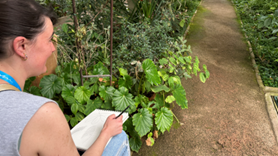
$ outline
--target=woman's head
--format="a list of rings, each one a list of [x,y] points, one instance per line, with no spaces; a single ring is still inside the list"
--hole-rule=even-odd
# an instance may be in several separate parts
[[[31,41],[35,39],[37,35],[43,31],[45,27],[45,21],[46,17],[50,18],[50,19],[54,25],[56,22],[56,17],[54,13],[50,10],[43,7],[33,0],[1,0],[0,3],[0,60],[4,59],[12,55],[12,42],[16,37],[21,36]]]

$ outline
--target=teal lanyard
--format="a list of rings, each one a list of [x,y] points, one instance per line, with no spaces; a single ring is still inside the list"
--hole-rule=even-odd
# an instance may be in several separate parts
[[[1,79],[7,82],[17,88],[21,91],[22,91],[19,85],[18,84],[11,76],[4,72],[0,71],[0,79]]]

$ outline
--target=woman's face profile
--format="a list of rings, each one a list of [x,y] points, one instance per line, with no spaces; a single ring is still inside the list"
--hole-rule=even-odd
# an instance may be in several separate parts
[[[47,59],[48,59],[55,50],[55,48],[52,41],[53,33],[53,25],[50,19],[46,17],[45,19],[45,23],[44,30],[36,36],[36,37],[29,50],[28,51],[28,58],[27,63],[28,61],[29,68],[33,70],[31,76],[37,76],[47,71],[46,64]]]

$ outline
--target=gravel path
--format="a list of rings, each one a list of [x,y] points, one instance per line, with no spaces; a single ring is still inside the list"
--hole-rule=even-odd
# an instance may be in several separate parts
[[[193,76],[193,78],[182,82],[186,90],[189,103],[189,109],[185,110],[181,110],[177,105],[172,110],[184,125],[177,128],[171,128],[170,133],[166,132],[157,139],[153,147],[147,147],[144,141],[139,153],[133,153],[133,156],[205,156],[215,155],[232,156],[260,156],[271,156],[278,155],[278,148],[276,140],[266,107],[263,91],[259,89],[246,44],[244,40],[243,35],[240,31],[240,26],[237,20],[234,8],[229,0],[203,0],[195,17],[193,23],[187,36],[188,43],[192,46],[193,55],[198,56],[201,62],[200,67],[204,64],[208,66],[211,76],[204,85],[197,77]]]

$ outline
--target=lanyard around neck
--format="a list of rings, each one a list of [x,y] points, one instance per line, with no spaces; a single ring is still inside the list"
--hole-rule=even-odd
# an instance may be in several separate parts
[[[4,80],[5,81],[19,89],[21,92],[21,89],[17,82],[9,75],[6,73],[2,71],[0,71],[0,79]]]

